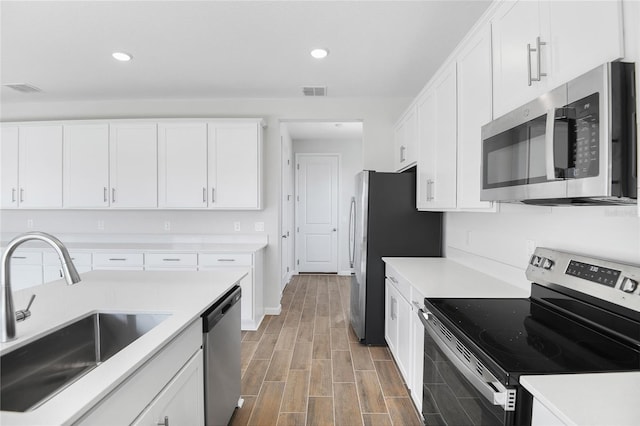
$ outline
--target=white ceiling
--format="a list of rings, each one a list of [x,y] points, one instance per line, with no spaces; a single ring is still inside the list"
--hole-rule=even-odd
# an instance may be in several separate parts
[[[489,1],[123,1],[2,1],[0,5],[0,83],[27,83],[42,89],[42,93],[24,94],[2,87],[0,97],[2,102],[128,99],[253,98],[282,98],[301,97],[301,87],[307,85],[328,86],[328,97],[414,97],[468,30],[489,5]],[[130,63],[118,63],[110,57],[115,49],[131,53],[135,57]],[[319,45],[331,51],[326,59],[319,61],[310,57],[309,51]]]

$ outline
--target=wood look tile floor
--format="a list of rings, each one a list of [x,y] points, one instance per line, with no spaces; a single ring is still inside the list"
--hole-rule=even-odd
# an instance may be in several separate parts
[[[242,336],[242,395],[245,404],[234,413],[229,425],[355,425],[422,425],[407,389],[387,348],[362,346],[349,326],[349,278],[332,275],[301,275],[294,277],[285,288],[281,303],[283,312],[278,316],[266,316],[258,331],[245,331]]]

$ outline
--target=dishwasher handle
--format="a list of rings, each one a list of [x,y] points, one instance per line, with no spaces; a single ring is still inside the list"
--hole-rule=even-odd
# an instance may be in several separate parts
[[[206,333],[212,330],[215,326],[225,315],[230,309],[240,301],[241,297],[241,286],[236,285],[210,307],[205,312],[202,316],[203,320],[203,333]]]

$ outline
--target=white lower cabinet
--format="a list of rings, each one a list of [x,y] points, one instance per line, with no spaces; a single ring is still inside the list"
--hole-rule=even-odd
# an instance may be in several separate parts
[[[388,302],[386,305],[387,312],[385,312],[385,337],[399,369],[407,385],[409,385],[408,379],[411,375],[411,339],[412,335],[410,326],[411,316],[410,294],[406,293],[410,291],[410,287],[404,287],[400,281],[391,273],[387,273],[387,278],[385,283]]]
[[[144,253],[144,270],[170,271],[197,271],[197,253],[165,252],[167,253]]]
[[[12,290],[14,291],[42,284],[43,280],[42,253],[38,251],[22,250],[18,249],[13,254],[11,258],[11,282]],[[16,309],[23,309],[19,307]]]
[[[183,332],[171,341],[152,358],[143,365],[80,419],[76,424],[81,425],[111,425],[138,424],[156,425],[162,422],[166,416],[170,417],[170,425],[204,425],[203,372],[202,345],[202,320],[198,318]]]
[[[248,270],[248,274],[239,282],[242,290],[241,305],[241,330],[256,330],[264,317],[264,311],[262,281],[262,258],[261,251],[253,253],[209,253],[199,254],[198,267],[199,271],[215,270],[226,268],[244,268]]]
[[[144,270],[144,257],[142,253],[128,253],[100,252],[98,253],[94,253],[93,258],[93,270]]]
[[[385,338],[406,385],[409,389],[411,397],[419,412],[422,408],[423,386],[423,361],[424,339],[424,328],[418,316],[418,309],[423,303],[424,295],[395,272],[392,267],[386,266],[385,293]]]
[[[204,425],[203,364],[203,351],[200,349],[133,423],[133,425],[146,425],[150,426],[165,425]]]

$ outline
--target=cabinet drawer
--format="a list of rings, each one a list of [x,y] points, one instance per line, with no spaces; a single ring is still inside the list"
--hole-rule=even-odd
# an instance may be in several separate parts
[[[197,265],[197,253],[168,253],[145,253],[144,257],[145,267],[170,267],[168,268],[177,267],[191,267],[195,268]]]
[[[142,253],[93,253],[93,263],[94,267],[109,267],[132,266],[140,266],[144,264]]]
[[[42,252],[36,251],[38,252],[26,251],[17,251],[12,254],[11,259],[11,265],[42,265]]]
[[[83,252],[78,252],[70,251],[69,254],[75,266],[77,267],[80,265],[92,265],[92,257],[91,253]],[[60,260],[57,254],[53,252],[48,251],[43,254],[43,265],[60,265]]]
[[[214,266],[252,266],[252,254],[199,254],[199,266],[203,267]]]
[[[397,289],[401,296],[403,296],[407,301],[411,301],[411,287],[410,283],[399,275],[393,268],[394,267],[386,266],[386,276]]]

